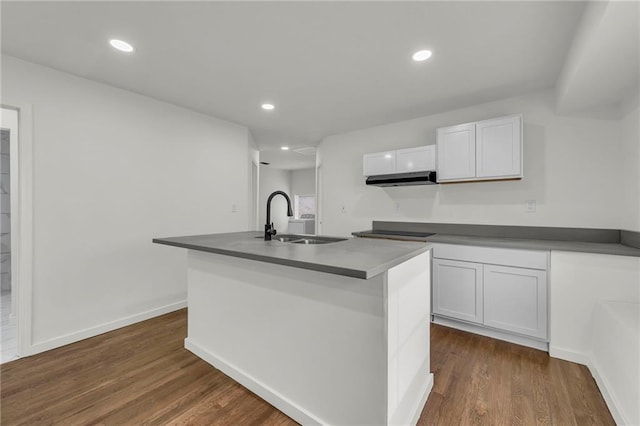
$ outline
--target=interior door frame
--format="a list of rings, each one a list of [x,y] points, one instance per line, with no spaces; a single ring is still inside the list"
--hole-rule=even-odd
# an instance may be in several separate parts
[[[323,188],[322,175],[323,171],[322,164],[317,161],[317,152],[316,155],[316,194],[316,214],[315,233],[318,235],[322,235],[323,230],[322,217],[322,210],[323,194],[322,192]]]
[[[12,269],[12,281],[16,279],[17,295],[17,346],[18,356],[22,357],[32,355],[32,303],[33,281],[33,135],[32,106],[28,104],[3,99],[1,105],[3,109],[17,110],[18,116],[18,140],[12,143],[10,159],[11,187],[11,204],[12,264],[15,255],[17,270]],[[17,187],[17,191],[12,190]]]

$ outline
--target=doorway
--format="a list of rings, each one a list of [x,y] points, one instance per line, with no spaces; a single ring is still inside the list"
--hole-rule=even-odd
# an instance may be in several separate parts
[[[32,109],[31,104],[8,102],[1,105],[0,122],[0,130],[8,130],[8,144],[4,143],[3,149],[8,151],[7,158],[3,158],[2,173],[8,175],[9,185],[1,190],[0,198],[3,220],[1,234],[5,237],[2,245],[10,251],[1,270],[10,277],[10,288],[7,292],[10,296],[1,307],[3,321],[2,326],[2,363],[33,354],[35,350],[32,344],[32,292],[33,270],[33,166]]]
[[[18,358],[17,299],[17,280],[13,279],[16,274],[16,257],[12,252],[12,248],[16,246],[15,228],[12,218],[12,208],[17,201],[16,169],[17,164],[15,160],[18,143],[18,110],[2,108],[0,128],[0,292],[1,344],[0,363],[8,362]]]
[[[266,217],[266,204],[268,196],[274,191],[281,190],[288,194],[291,200],[294,217],[287,217],[287,208],[285,199],[281,197],[275,197],[272,202],[270,216],[275,228],[279,234],[289,233],[302,234],[316,234],[316,213],[318,206],[316,200],[316,161],[315,148],[306,147],[284,151],[279,148],[270,148],[262,149],[259,153],[260,164],[258,173],[259,179],[258,191],[259,195],[259,200],[257,221],[261,230],[264,226]]]

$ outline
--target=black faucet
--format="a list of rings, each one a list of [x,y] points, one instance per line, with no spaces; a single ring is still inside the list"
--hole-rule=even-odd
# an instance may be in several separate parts
[[[284,196],[287,202],[287,216],[293,216],[293,212],[291,206],[291,202],[289,196],[285,192],[281,191],[276,191],[269,195],[267,202],[266,217],[265,233],[264,240],[268,241],[272,240],[272,236],[277,234],[277,232],[273,225],[271,221],[271,217],[270,206],[272,200],[276,195],[280,195]]]

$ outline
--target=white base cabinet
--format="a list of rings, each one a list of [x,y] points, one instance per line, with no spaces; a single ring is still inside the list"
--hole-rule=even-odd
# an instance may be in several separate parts
[[[442,259],[433,259],[433,313],[439,314],[481,324],[483,320],[483,289],[482,264]]]
[[[459,322],[460,328],[470,331],[477,331],[478,327],[494,330],[492,336],[538,348],[546,349],[548,340],[547,322],[548,314],[547,278],[549,253],[547,252],[442,244],[437,244],[433,251],[432,311],[434,321],[451,326]],[[517,339],[510,339],[509,334],[517,336]]]
[[[547,334],[547,271],[491,265],[484,265],[483,282],[484,317],[483,324],[489,326],[546,340]]]

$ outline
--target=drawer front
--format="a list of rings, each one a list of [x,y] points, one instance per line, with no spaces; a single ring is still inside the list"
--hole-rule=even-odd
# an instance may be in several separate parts
[[[548,252],[544,251],[539,251],[485,247],[450,244],[435,244],[433,250],[433,257],[447,259],[498,265],[503,265],[526,268],[544,270],[548,269]]]

